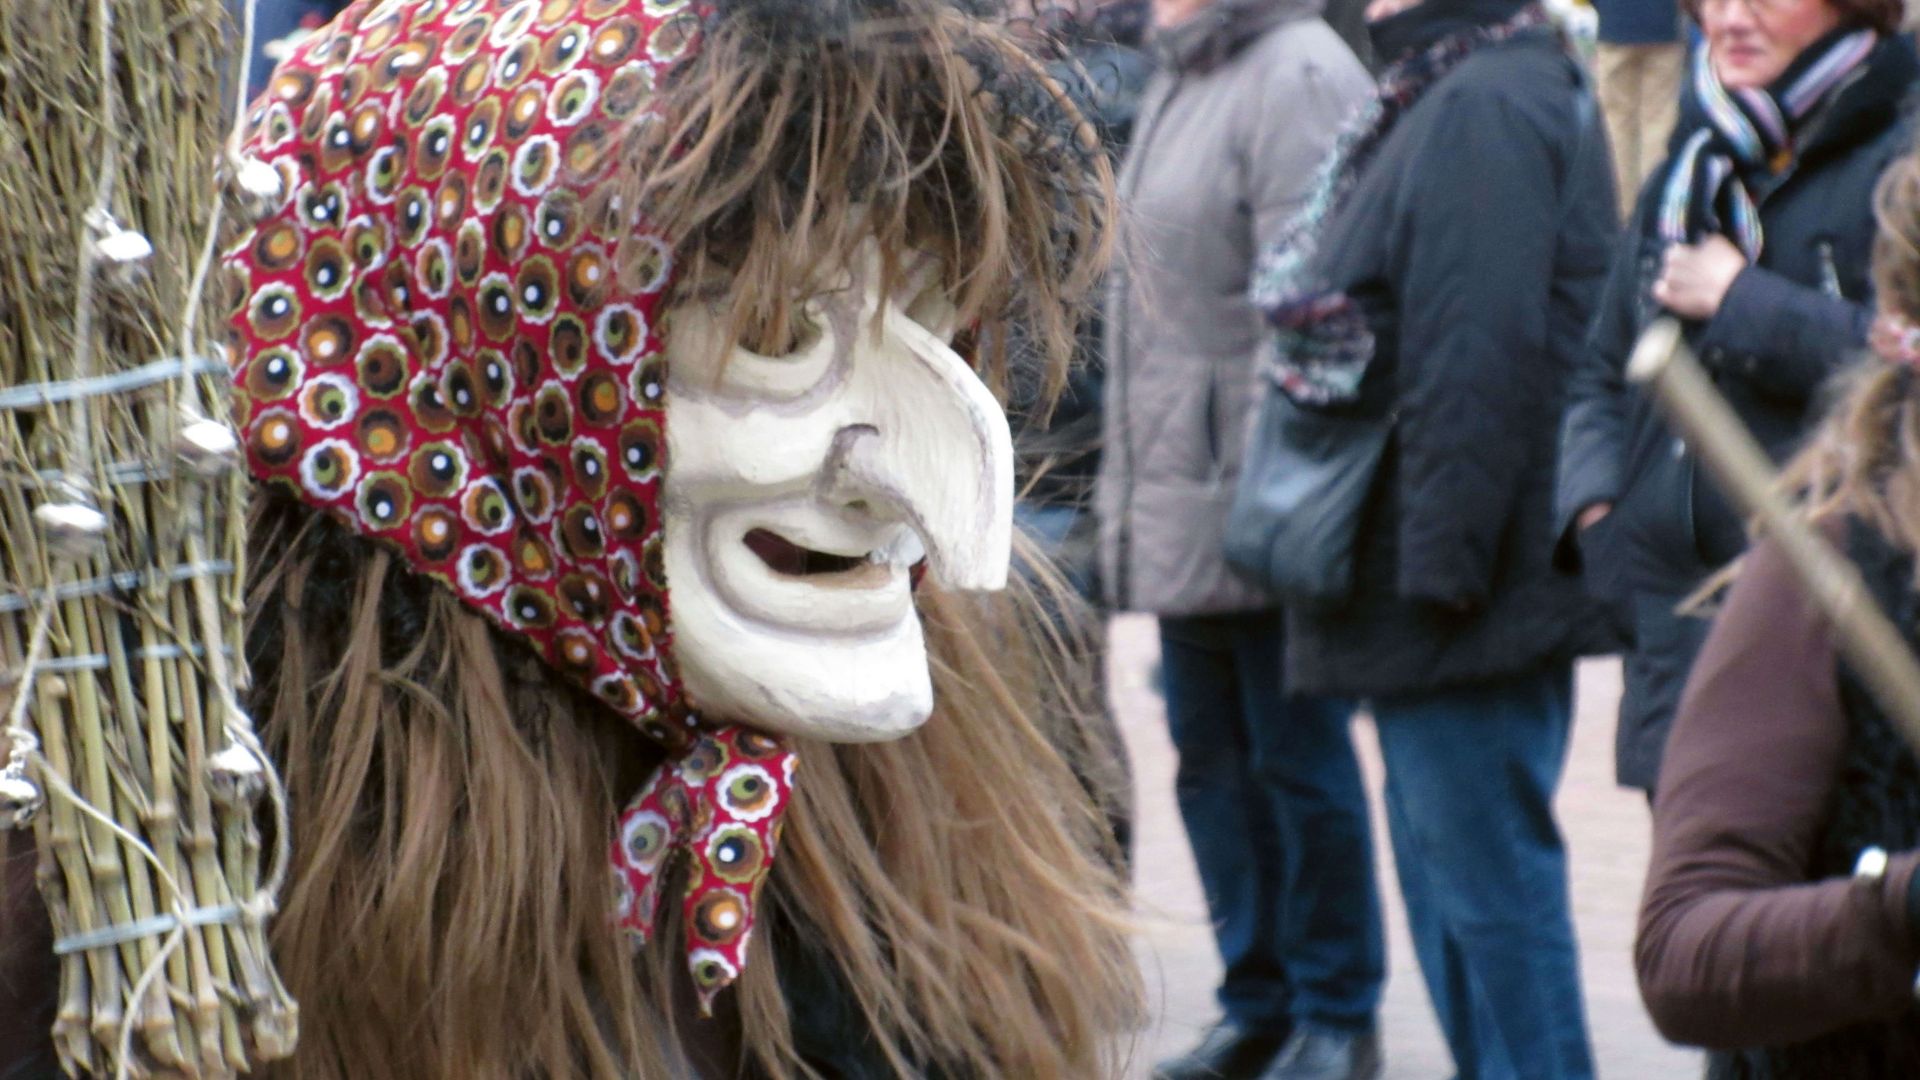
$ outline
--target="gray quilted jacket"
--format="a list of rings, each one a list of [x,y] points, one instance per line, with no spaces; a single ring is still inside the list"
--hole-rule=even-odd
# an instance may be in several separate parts
[[[1274,236],[1304,198],[1340,127],[1371,92],[1372,82],[1353,52],[1321,17],[1322,0],[1219,0],[1214,6],[1152,41],[1161,68],[1147,86],[1121,176],[1122,236],[1108,295],[1106,341],[1108,363],[1102,461],[1095,492],[1101,531],[1101,575],[1109,600],[1119,609],[1175,615],[1255,610],[1273,605],[1271,598],[1230,571],[1221,554],[1222,530],[1242,455],[1261,325],[1246,297],[1249,270],[1261,242]]]

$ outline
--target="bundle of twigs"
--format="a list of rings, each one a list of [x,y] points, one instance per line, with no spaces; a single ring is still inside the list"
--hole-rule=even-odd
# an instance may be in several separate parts
[[[222,0],[5,0],[0,3],[0,707],[0,827],[31,821],[40,855],[39,882],[61,953],[61,998],[54,1038],[71,1074],[226,1077],[291,1052],[297,1014],[270,961],[265,933],[286,839],[279,786],[237,702],[245,484],[228,415],[220,290],[208,281],[225,177],[244,172],[230,156],[229,27]],[[263,855],[262,810],[274,850]]]

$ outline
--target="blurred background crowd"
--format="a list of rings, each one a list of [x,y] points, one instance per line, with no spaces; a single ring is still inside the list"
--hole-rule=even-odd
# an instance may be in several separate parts
[[[1592,6],[1494,0],[1158,0],[1097,5],[1069,33],[1119,171],[1122,233],[1101,316],[1088,330],[1086,371],[1066,409],[1028,431],[1029,525],[1099,606],[1154,619],[1174,789],[1220,959],[1216,1023],[1155,1077],[1363,1080],[1384,1070],[1382,902],[1372,844],[1387,841],[1413,955],[1455,1076],[1581,1078],[1596,1075],[1558,796],[1572,740],[1574,664],[1585,656],[1621,658],[1614,777],[1652,807],[1650,864],[1632,960],[1649,1015],[1667,1038],[1708,1049],[1712,1077],[1920,1075],[1912,986],[1920,899],[1913,873],[1912,759],[1850,677],[1793,578],[1764,546],[1727,605],[1767,614],[1714,619],[1720,596],[1699,593],[1747,548],[1747,525],[1624,369],[1637,338],[1657,318],[1675,318],[1721,394],[1777,462],[1802,448],[1870,341],[1898,340],[1907,297],[1875,296],[1897,270],[1875,218],[1901,214],[1916,63],[1903,9],[1891,0],[1600,0]],[[1349,724],[1370,717],[1387,835],[1378,839]],[[1826,446],[1854,463],[1901,387]],[[1911,571],[1894,528],[1866,565]],[[1911,611],[1909,581],[1882,590],[1889,610]],[[1882,346],[1869,370],[1900,369],[1900,349]],[[1860,508],[1828,502],[1824,523],[1857,517]]]

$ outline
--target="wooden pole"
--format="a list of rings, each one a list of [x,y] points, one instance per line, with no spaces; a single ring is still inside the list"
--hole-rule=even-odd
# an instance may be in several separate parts
[[[1685,345],[1678,321],[1663,318],[1651,325],[1638,341],[1627,367],[1628,379],[1649,388],[1663,412],[1718,481],[1723,492],[1777,544],[1815,602],[1831,622],[1840,651],[1916,754],[1920,756],[1920,667],[1907,641],[1875,604],[1855,564],[1837,552],[1794,508],[1779,486],[1772,463]]]

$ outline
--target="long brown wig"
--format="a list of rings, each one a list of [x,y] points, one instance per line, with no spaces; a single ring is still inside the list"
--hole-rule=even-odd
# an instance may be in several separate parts
[[[251,595],[253,703],[294,805],[296,873],[275,927],[275,954],[302,1008],[301,1048],[283,1074],[299,1077],[671,1076],[703,1052],[690,1023],[671,929],[637,966],[613,926],[605,854],[610,821],[659,753],[626,723],[554,676],[525,649],[389,554],[277,495],[256,510],[256,551],[278,555],[260,570]],[[1138,995],[1103,819],[1078,783],[1061,714],[1035,716],[1041,685],[1061,679],[1036,640],[1037,609],[1016,597],[956,597],[928,590],[919,598],[934,666],[937,712],[921,732],[892,744],[804,747],[805,769],[770,885],[771,915],[724,1024],[745,1058],[770,1077],[804,1076],[770,943],[781,935],[807,935],[850,996],[862,1029],[904,1077],[934,1067],[958,1076],[1084,1077],[1110,1075]]]
[[[918,590],[935,680],[936,714],[916,735],[878,746],[803,745],[804,776],[788,818],[752,960],[713,1021],[693,1020],[671,926],[636,961],[613,927],[606,849],[615,811],[660,759],[652,744],[392,554],[277,494],[255,508],[249,650],[254,714],[285,777],[293,811],[296,870],[275,927],[276,957],[303,1010],[300,1052],[275,1073],[308,1080],[450,1077],[672,1076],[739,1071],[781,1079],[816,1075],[800,1042],[784,975],[809,967],[845,1002],[850,1030],[902,1076],[1079,1078],[1114,1074],[1140,998],[1110,842],[1080,765],[1084,695],[1042,606],[1021,590],[985,598]],[[683,288],[725,281],[738,335],[769,352],[790,332],[797,301],[871,237],[892,262],[913,251],[938,255],[974,343],[1001,341],[1015,320],[1043,345],[1057,386],[1076,312],[1104,256],[1111,195],[1105,163],[1060,90],[986,13],[935,0],[725,1],[714,4],[699,54],[660,89],[672,120],[626,134],[622,163],[636,204],[675,241]]]

